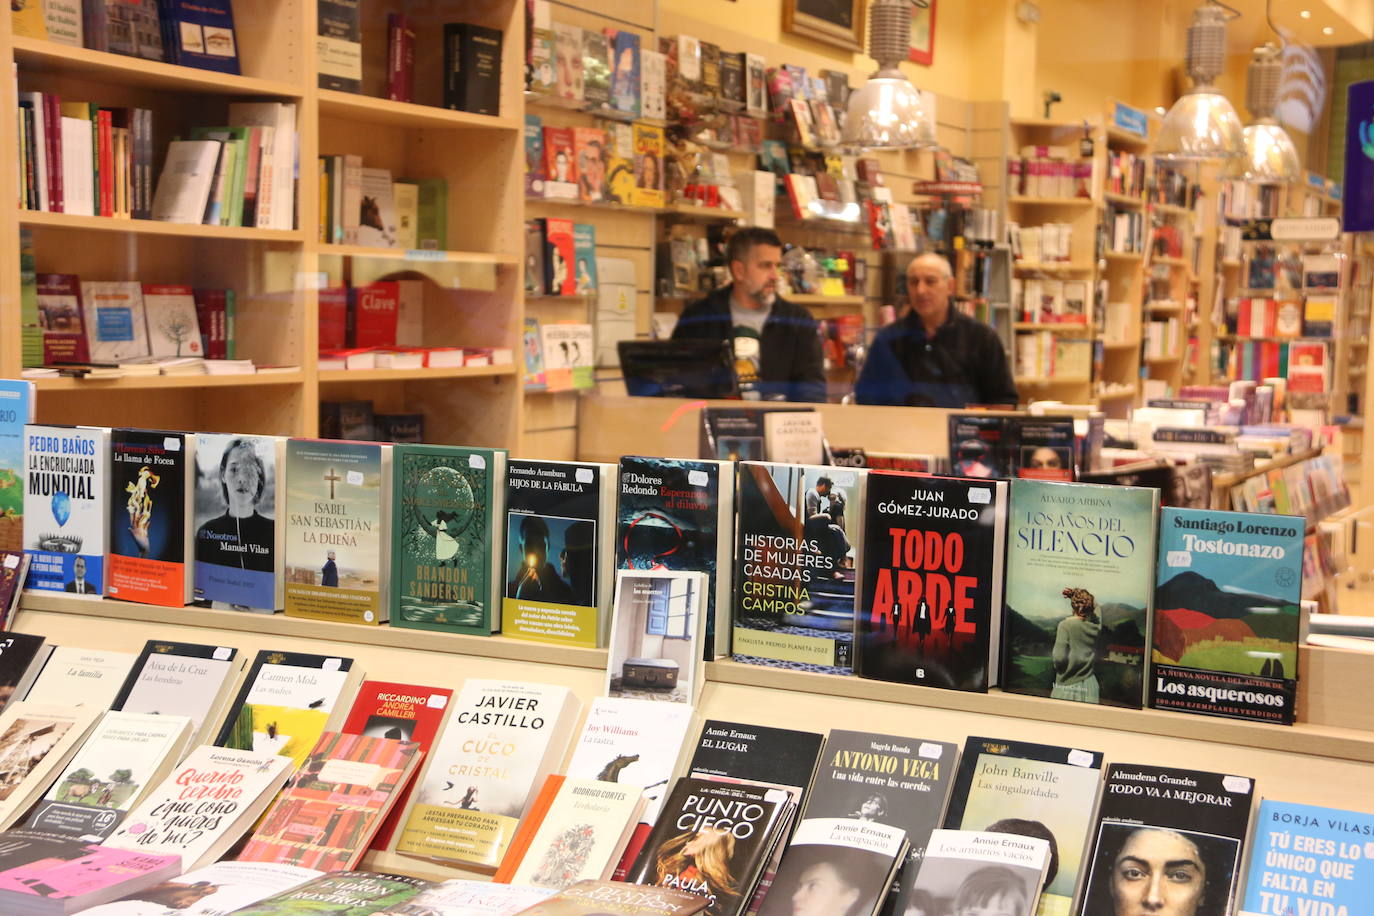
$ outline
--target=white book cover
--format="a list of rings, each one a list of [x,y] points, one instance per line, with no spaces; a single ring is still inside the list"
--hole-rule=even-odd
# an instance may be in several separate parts
[[[461,879],[451,879],[433,887],[427,888],[405,903],[378,912],[375,916],[511,916],[522,912],[556,893],[554,889],[511,885]]]
[[[183,285],[144,284],[142,290],[151,357],[204,357],[204,353],[192,287]]]
[[[120,820],[157,783],[161,782],[192,726],[186,716],[111,711],[104,714],[58,778],[31,813],[25,828],[101,842],[115,830]]]
[[[152,219],[177,223],[202,224],[214,180],[223,143],[213,140],[174,140],[169,145],[163,168],[159,175],[152,208]]]
[[[992,876],[998,876],[997,888],[990,894],[980,894],[986,912],[994,912],[1002,916],[1031,916],[1037,912],[1044,872],[1049,862],[1049,842],[1037,837],[985,832],[938,829],[931,833],[913,889],[913,898],[923,893],[937,908],[933,912],[953,912],[955,902],[967,897],[971,888],[985,885]]]
[[[94,281],[82,280],[81,285],[82,317],[86,330],[91,360],[95,362],[114,362],[145,357],[150,354],[141,284],[136,281]]]
[[[221,609],[249,610],[269,613],[284,606],[285,553],[285,514],[282,507],[285,491],[283,480],[285,445],[284,437],[202,433],[197,436],[196,473],[194,488],[194,546],[193,595],[196,602]]]
[[[24,464],[27,480],[24,498],[24,548],[32,557],[25,588],[97,596],[104,592],[107,539],[106,492],[110,464],[109,430],[104,428],[30,425],[25,428]]]
[[[79,48],[83,47],[84,40],[82,3],[71,0],[43,0],[43,7],[50,41]]]
[[[0,770],[4,775],[3,789],[0,793],[0,830],[13,826],[65,765],[85,737],[100,714],[100,709],[93,706],[78,707],[22,701],[10,704],[0,716]]]
[[[790,464],[822,464],[826,461],[821,417],[819,413],[811,410],[796,411],[772,411],[764,414],[765,449],[767,460],[771,462]]]
[[[605,689],[608,695],[689,704],[697,703],[704,681],[701,669],[705,628],[707,576],[701,572],[650,570],[617,570]]]
[[[358,244],[370,247],[399,247],[396,205],[393,193],[393,181],[391,172],[387,169],[363,167],[360,171],[360,198],[357,219]]]
[[[758,911],[760,916],[791,916],[798,912],[811,912],[795,905],[800,902],[825,900],[837,912],[864,914],[879,912],[887,899],[894,875],[907,850],[906,831],[899,827],[855,818],[810,818],[800,822],[785,849],[785,857],[771,879],[768,894]],[[962,916],[1002,916],[1002,910],[981,908],[982,900],[975,900],[973,908],[957,907],[949,911]],[[830,869],[843,876],[844,884],[837,888],[828,883]],[[838,891],[838,897],[828,896],[832,891]]]
[[[82,911],[82,916],[169,916],[223,916],[304,883],[323,874],[317,870],[281,864],[229,861],[221,861],[187,873],[163,883],[125,897],[121,900]]]
[[[114,707],[124,712],[187,716],[192,724],[192,735],[204,739],[204,732],[218,725],[217,720],[233,678],[242,668],[242,659],[232,647],[168,642],[153,640],[146,644],[115,701]]]
[[[614,367],[619,365],[617,342],[621,340],[633,340],[636,335],[635,323],[637,302],[635,264],[629,258],[597,257],[597,279],[595,325],[595,366]]]
[[[109,708],[133,665],[135,658],[133,653],[108,651],[59,645],[54,651],[44,668],[24,699],[27,703],[37,703],[62,706],[86,706],[94,709],[97,714]]]
[[[639,787],[648,803],[639,821],[651,825],[657,818],[660,807],[674,776],[679,772],[684,755],[688,733],[694,721],[695,711],[690,705],[624,697],[598,697],[592,703],[566,772],[570,778],[594,779]]]
[[[291,759],[270,754],[201,745],[190,753],[128,816],[103,845],[146,853],[180,855],[185,869],[198,869],[220,857],[253,823],[287,780],[292,768]]]
[[[62,116],[61,121],[61,163],[65,213],[91,216],[96,215],[93,163],[93,143],[91,121],[83,118],[73,118]]]
[[[665,118],[666,55],[656,50],[646,48],[641,51],[641,115],[647,119],[661,119]]]
[[[259,182],[260,196],[265,183],[269,187],[271,206],[265,214],[260,209],[256,220],[258,228],[293,229],[296,222],[293,203],[296,159],[296,105],[292,103],[266,102],[234,102],[229,105],[229,126],[238,126],[271,128],[270,168],[263,165]]]
[[[641,794],[636,787],[588,779],[555,777],[561,784],[512,877],[510,884],[562,889],[580,880],[608,880],[620,858],[643,805]]]

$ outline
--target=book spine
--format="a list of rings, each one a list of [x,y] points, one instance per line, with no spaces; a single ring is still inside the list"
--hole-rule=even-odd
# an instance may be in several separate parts
[[[106,217],[113,217],[115,213],[114,198],[115,170],[111,112],[106,109],[100,109],[97,114],[96,126],[98,141],[98,163],[100,215]]]
[[[462,34],[461,25],[452,23],[444,25],[443,40],[443,107],[460,111],[462,107],[461,83],[463,75],[461,70],[462,54]]]
[[[62,131],[60,106],[61,102],[58,96],[49,93],[43,95],[46,145],[46,153],[49,181],[49,197],[52,212],[65,212],[65,184],[63,176]]]
[[[406,18],[404,14],[388,13],[387,68],[387,85],[388,99],[395,101],[409,102],[413,100],[406,92],[404,37],[406,29]]]
[[[236,294],[233,289],[225,289],[224,294],[224,306],[222,323],[223,347],[224,359],[238,359],[235,341],[235,321],[236,303],[235,298]]]
[[[109,51],[108,15],[104,0],[84,0],[82,7],[82,25],[85,44],[87,48],[100,51]]]

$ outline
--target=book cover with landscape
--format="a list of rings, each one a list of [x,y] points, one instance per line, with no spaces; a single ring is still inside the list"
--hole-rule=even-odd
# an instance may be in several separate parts
[[[5,774],[0,786],[0,830],[14,825],[55,778],[87,735],[102,710],[91,707],[55,706],[25,701],[10,704],[0,716],[0,773]]]
[[[108,428],[29,425],[24,428],[24,550],[33,556],[25,586],[29,589],[97,595],[105,593],[107,529],[106,512],[110,454]]]
[[[189,478],[194,461],[194,434],[137,429],[114,429],[111,434],[111,465],[108,508],[109,548],[108,593],[111,597],[173,607],[182,607],[191,599],[188,540]]]
[[[217,434],[199,434],[197,438],[195,494],[194,498],[195,558],[193,593],[198,604],[269,613],[283,607],[284,552],[281,548],[286,520],[281,508],[284,438]]]

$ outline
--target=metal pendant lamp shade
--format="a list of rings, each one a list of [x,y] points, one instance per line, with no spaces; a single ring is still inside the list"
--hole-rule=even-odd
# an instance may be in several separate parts
[[[1222,160],[1242,157],[1245,149],[1241,122],[1233,106],[1215,87],[1214,82],[1223,70],[1226,44],[1225,9],[1214,3],[1205,3],[1196,9],[1187,35],[1187,69],[1195,85],[1176,102],[1165,116],[1154,150],[1155,155],[1167,159],[1186,161]]]
[[[846,144],[875,149],[895,149],[935,146],[934,125],[930,113],[925,109],[919,93],[899,68],[899,63],[907,57],[910,40],[911,0],[874,0],[869,15],[869,53],[878,62],[878,69],[863,86],[852,93],[848,101],[843,140]]]
[[[1278,121],[1275,115],[1282,68],[1280,49],[1271,43],[1255,49],[1247,74],[1247,106],[1254,121],[1243,130],[1245,151],[1243,179],[1255,183],[1285,183],[1301,178],[1301,161],[1291,137]]]

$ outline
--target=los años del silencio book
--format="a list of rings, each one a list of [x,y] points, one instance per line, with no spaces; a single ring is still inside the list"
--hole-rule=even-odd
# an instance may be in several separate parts
[[[391,446],[349,441],[293,439],[287,442],[287,501],[285,611],[289,616],[377,625],[386,621],[390,551],[383,543],[383,533],[389,529]]]
[[[110,597],[180,608],[192,599],[191,579],[187,565],[191,553],[188,521],[191,495],[189,476],[194,465],[195,434],[136,429],[114,429],[111,434],[111,465],[108,516],[110,542],[108,593]]]
[[[110,455],[108,428],[28,425],[24,429],[24,550],[33,556],[25,586],[29,589],[99,595],[104,593],[108,528],[106,521],[107,491]]]
[[[193,592],[197,604],[271,613],[283,607],[285,515],[282,511],[285,438],[220,434],[198,434],[197,439],[194,499],[195,553]]]
[[[1164,508],[1161,512],[1149,696],[1154,708],[1289,724],[1294,721],[1305,521],[1301,516]]]
[[[863,589],[860,603],[856,673],[865,678],[982,692],[995,683],[1001,627],[1003,551],[1007,494],[1006,482],[926,476],[897,472],[870,472],[868,482]]]
[[[1008,691],[1106,705],[1140,708],[1144,698],[1145,652],[1154,592],[1155,526],[1160,492],[1153,489],[1015,479],[1011,484],[1002,661],[1002,688]]]
[[[835,674],[851,674],[854,662],[855,598],[863,545],[866,472],[852,469],[744,461],[739,465],[738,516],[738,565],[733,652],[738,661]]]
[[[498,548],[505,494],[499,483],[504,477],[506,450],[463,448],[425,445],[397,445],[393,447],[394,475],[392,501],[394,519],[391,537],[393,625],[489,636],[501,628],[501,552]]]

